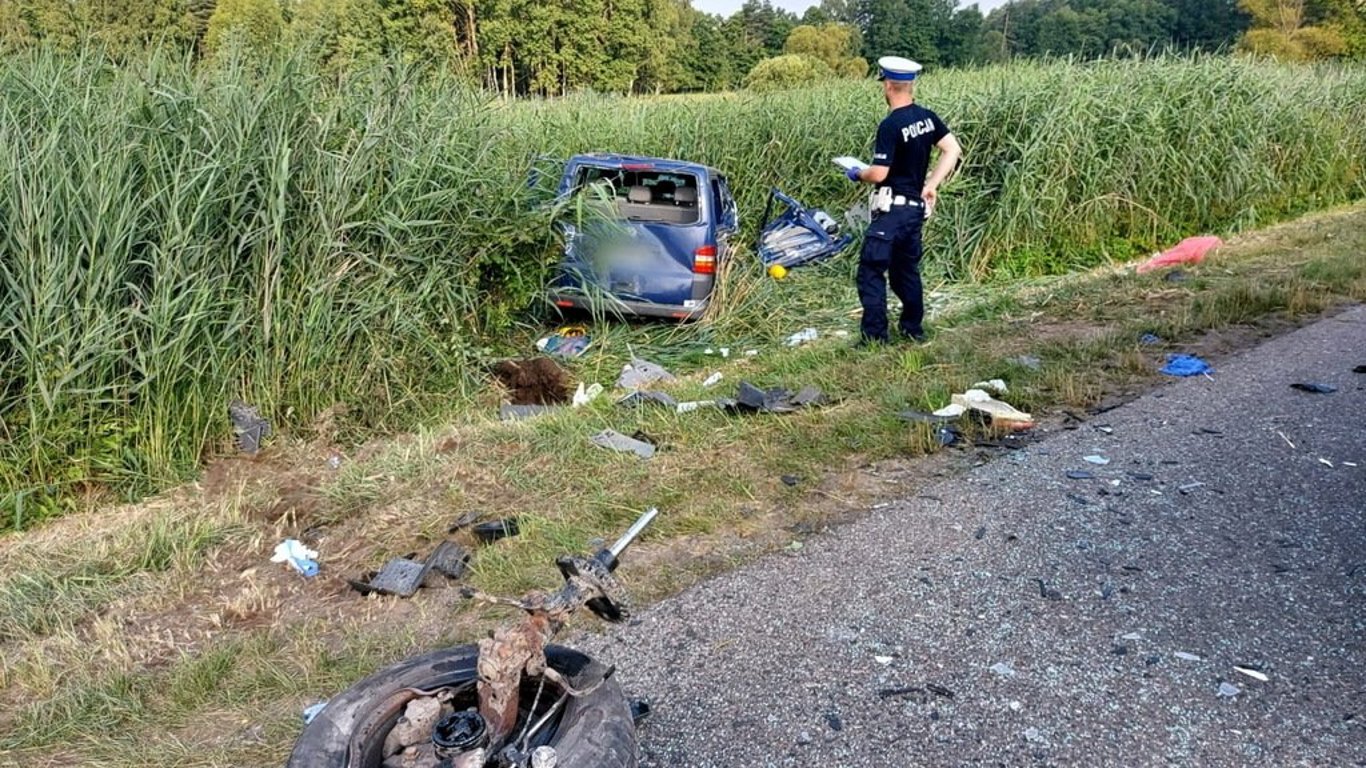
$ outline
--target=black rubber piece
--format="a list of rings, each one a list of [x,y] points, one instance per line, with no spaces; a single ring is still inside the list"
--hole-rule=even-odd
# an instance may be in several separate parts
[[[384,737],[400,715],[407,697],[397,696],[406,688],[430,689],[464,684],[476,679],[477,646],[459,646],[402,661],[375,673],[333,697],[301,734],[286,768],[342,768],[354,764],[360,768],[380,768]],[[639,768],[638,745],[630,707],[615,680],[606,675],[606,668],[582,653],[559,646],[548,646],[546,652],[548,664],[578,687],[578,681],[606,680],[588,696],[567,699],[551,745],[556,749],[560,765],[582,768]],[[348,751],[355,737],[362,753],[352,764]],[[380,711],[388,701],[391,713]]]
[[[514,517],[477,524],[470,528],[477,538],[486,543],[490,543],[506,537],[517,536],[519,532],[518,519]]]

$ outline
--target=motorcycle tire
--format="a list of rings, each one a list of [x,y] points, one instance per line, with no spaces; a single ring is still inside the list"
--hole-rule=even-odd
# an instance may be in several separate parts
[[[429,690],[468,683],[476,679],[477,646],[469,645],[442,650],[399,662],[366,678],[329,700],[300,736],[288,762],[288,768],[380,768],[384,739],[402,712],[402,705],[389,712],[378,712],[404,688]],[[616,681],[610,677],[588,696],[567,699],[549,744],[555,748],[562,768],[638,768],[638,746],[631,710]],[[606,670],[588,656],[568,648],[553,645],[546,648],[547,664],[571,681],[599,679]],[[351,755],[351,744],[356,743],[359,754]]]

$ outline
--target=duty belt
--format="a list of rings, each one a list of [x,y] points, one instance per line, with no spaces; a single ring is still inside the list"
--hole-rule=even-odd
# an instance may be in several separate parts
[[[902,206],[923,207],[924,205],[923,201],[910,198],[901,195],[897,195],[892,198],[892,206]]]

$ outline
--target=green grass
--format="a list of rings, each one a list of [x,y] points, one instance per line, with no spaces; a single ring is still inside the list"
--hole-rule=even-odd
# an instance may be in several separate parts
[[[833,84],[793,93],[662,99],[588,97],[505,103],[409,67],[380,67],[338,80],[291,60],[198,69],[157,57],[115,68],[92,53],[68,58],[39,51],[0,60],[0,463],[0,528],[23,528],[105,490],[131,496],[187,478],[207,457],[227,449],[225,405],[234,396],[254,402],[287,433],[306,436],[316,414],[345,405],[340,434],[352,441],[442,418],[483,402],[483,367],[492,355],[526,348],[523,327],[557,252],[548,212],[522,180],[538,156],[609,150],[690,158],[728,172],[750,237],[771,185],[837,212],[860,196],[829,164],[829,156],[864,150],[884,109],[873,84]],[[1344,66],[1301,67],[1225,58],[1163,59],[1078,65],[1035,63],[926,76],[920,94],[962,137],[967,162],[928,229],[928,271],[936,280],[1002,280],[1063,272],[1147,252],[1191,233],[1237,231],[1361,197],[1366,190],[1366,70]],[[771,342],[801,326],[842,316],[852,305],[845,261],[780,285],[762,279],[750,252],[742,246],[709,320],[654,336],[665,362],[681,360],[721,338],[737,349]]]

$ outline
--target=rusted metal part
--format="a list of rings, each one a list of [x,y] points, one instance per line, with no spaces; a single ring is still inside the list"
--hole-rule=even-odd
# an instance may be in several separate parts
[[[465,597],[493,604],[516,607],[528,614],[519,625],[497,629],[491,637],[480,641],[477,666],[479,705],[478,710],[487,723],[490,735],[487,754],[497,754],[508,742],[518,719],[522,678],[548,680],[560,688],[567,696],[580,697],[595,691],[606,678],[583,685],[583,681],[571,681],[547,665],[545,647],[576,610],[586,605],[603,620],[618,622],[629,618],[629,599],[612,572],[619,556],[658,513],[651,508],[611,547],[590,558],[564,556],[556,562],[565,580],[563,587],[554,593],[531,592],[519,600],[496,597],[468,588],[464,592]],[[543,718],[533,731],[545,723]]]

